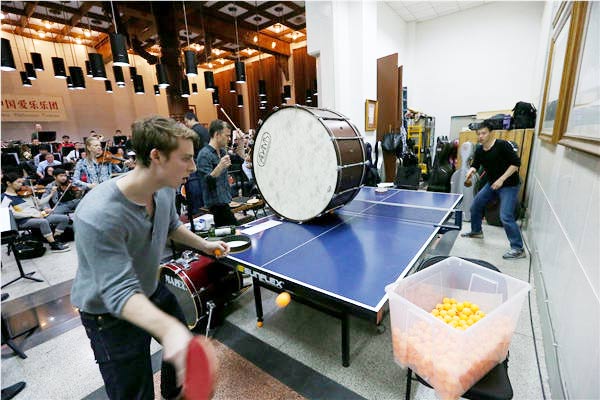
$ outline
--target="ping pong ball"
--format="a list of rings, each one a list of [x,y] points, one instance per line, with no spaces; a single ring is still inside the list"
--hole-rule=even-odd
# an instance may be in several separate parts
[[[222,254],[222,250],[220,248],[216,248],[214,251],[214,255],[217,257],[220,257]]]
[[[290,303],[291,299],[291,297],[289,293],[287,292],[283,292],[279,294],[276,299],[276,304],[281,308],[285,307]]]

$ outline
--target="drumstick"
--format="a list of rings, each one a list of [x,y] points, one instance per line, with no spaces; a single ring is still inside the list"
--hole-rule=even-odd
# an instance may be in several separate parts
[[[187,400],[207,400],[212,396],[215,379],[216,365],[216,356],[211,343],[205,339],[199,337],[195,337],[188,343],[184,389],[184,395]]]

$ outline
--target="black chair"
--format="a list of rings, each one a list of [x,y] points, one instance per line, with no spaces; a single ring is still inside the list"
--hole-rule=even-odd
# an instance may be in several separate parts
[[[467,399],[474,400],[509,400],[513,398],[513,392],[508,373],[508,355],[507,359],[497,365],[460,397]],[[410,400],[411,386],[413,379],[430,388],[432,387],[424,380],[416,374],[413,375],[413,371],[409,368],[407,372],[406,393],[405,400]],[[422,270],[447,258],[449,256],[435,256],[423,261],[413,272],[417,272]],[[482,260],[460,257],[463,259],[494,271],[501,272],[494,265]],[[505,291],[504,296],[508,296]]]

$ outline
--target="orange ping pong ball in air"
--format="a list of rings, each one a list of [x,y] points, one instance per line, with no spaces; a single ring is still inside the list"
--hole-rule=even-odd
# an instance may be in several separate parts
[[[277,296],[276,301],[277,306],[281,308],[285,307],[290,303],[291,299],[291,297],[289,293],[287,292],[282,292]]]

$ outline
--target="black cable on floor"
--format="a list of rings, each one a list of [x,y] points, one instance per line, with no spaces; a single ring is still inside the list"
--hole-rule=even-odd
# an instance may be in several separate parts
[[[530,317],[530,321],[533,339],[534,350],[537,364],[538,372],[543,398],[545,400],[546,400],[546,397],[541,370],[540,360],[539,359],[537,346],[532,314],[531,299],[532,291],[531,293],[531,289],[528,294],[528,304]],[[525,246],[529,255],[529,262],[528,281],[531,285],[532,263],[532,254],[527,242],[521,233],[522,238]],[[520,229],[522,233],[522,218],[521,220]]]

